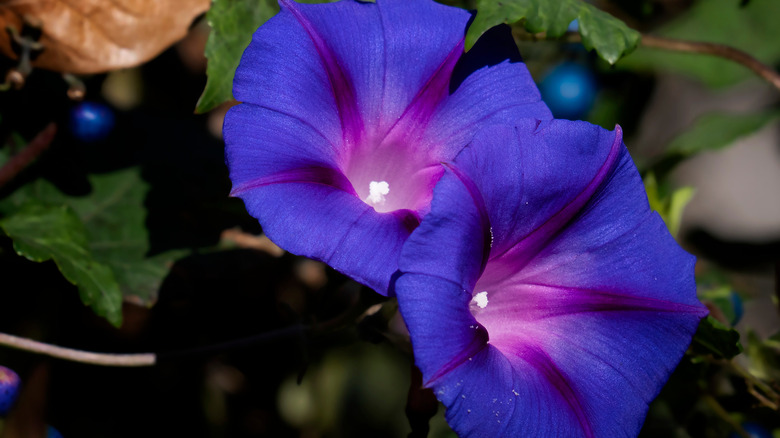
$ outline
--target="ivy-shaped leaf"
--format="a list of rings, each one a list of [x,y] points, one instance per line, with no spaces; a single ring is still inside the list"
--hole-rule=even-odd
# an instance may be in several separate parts
[[[66,208],[71,214],[68,224],[77,220],[83,235],[72,235],[93,261],[108,269],[115,282],[120,304],[122,298],[140,305],[152,305],[156,300],[158,290],[172,263],[178,258],[184,255],[185,251],[171,251],[151,257],[146,255],[149,249],[148,232],[145,226],[146,214],[143,204],[148,188],[147,183],[142,180],[138,169],[133,168],[108,174],[89,176],[93,191],[88,196],[80,197],[66,196],[45,180],[39,180],[18,190],[0,203],[0,212],[8,216],[6,220],[12,220],[24,211],[25,205],[32,203],[56,209]],[[36,222],[29,222],[31,236],[42,235],[46,230],[36,230]],[[65,276],[80,287],[85,304],[93,305],[84,298],[83,286],[77,279]],[[17,243],[17,237],[6,230],[10,237]],[[41,261],[39,257],[34,258],[20,252],[32,260]],[[110,318],[111,323],[119,324]],[[96,313],[105,316],[96,309]]]
[[[249,44],[256,29],[262,24],[278,12],[278,3],[274,0],[214,0],[206,17],[211,30],[205,49],[205,55],[208,59],[207,70],[207,81],[206,86],[196,106],[196,113],[206,113],[220,104],[233,98],[232,91],[233,78],[244,50]]]
[[[476,17],[466,34],[466,48],[470,49],[481,35],[490,28],[501,23],[511,24],[522,20],[527,31],[534,33],[545,32],[551,37],[558,37],[564,34],[572,21],[578,18],[579,28],[584,46],[590,50],[594,50],[606,61],[613,64],[622,56],[632,51],[639,44],[640,34],[616,18],[580,0],[478,0]]]
[[[119,283],[124,298],[137,304],[150,305],[156,301],[158,289],[174,260],[184,255],[186,251],[171,251],[152,257],[145,256],[149,249],[148,232],[145,226],[146,212],[143,205],[149,185],[142,179],[138,169],[132,168],[127,170],[101,175],[93,175],[89,178],[94,191],[87,197],[58,197],[74,209],[87,227],[88,231],[90,248],[97,259],[111,267]]]
[[[53,260],[67,280],[78,286],[81,300],[98,314],[116,326],[120,325],[122,320],[121,307],[122,296],[113,272],[108,266],[95,260],[89,248],[87,232],[81,220],[69,206],[48,206],[31,199],[12,215],[0,220],[0,227],[13,239],[14,247],[17,253],[31,260],[38,262]]]

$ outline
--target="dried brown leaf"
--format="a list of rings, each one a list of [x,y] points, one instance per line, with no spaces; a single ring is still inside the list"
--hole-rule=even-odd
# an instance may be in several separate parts
[[[0,52],[15,59],[9,35],[5,28],[10,25],[20,30],[24,17],[29,17],[29,21],[41,23],[43,33],[40,41],[45,48],[31,64],[36,67],[79,74],[97,73],[139,65],[149,60],[178,40],[184,37],[193,19],[209,8],[210,0],[0,0]]]

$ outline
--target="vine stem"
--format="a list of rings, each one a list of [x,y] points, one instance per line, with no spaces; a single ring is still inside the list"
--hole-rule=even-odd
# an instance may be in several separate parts
[[[20,152],[9,159],[0,169],[0,188],[8,182],[16,176],[49,147],[55,136],[57,129],[56,123],[50,123],[30,141],[27,147]]]
[[[96,365],[126,367],[135,367],[152,366],[156,364],[156,355],[153,353],[129,354],[119,354],[97,353],[61,347],[3,333],[0,333],[0,344],[18,349],[41,354],[70,361],[85,363]]]
[[[704,54],[715,56],[730,60],[743,65],[771,84],[780,91],[780,75],[773,69],[747,53],[727,45],[705,42],[688,41],[661,37],[650,35],[642,35],[641,43],[644,47],[684,52]]]
[[[293,339],[305,345],[308,341],[308,336],[317,332],[323,332],[337,330],[346,322],[358,315],[362,319],[372,313],[371,309],[359,308],[358,303],[355,299],[346,311],[332,319],[310,325],[297,324],[250,336],[225,342],[204,346],[166,352],[151,353],[121,354],[92,352],[62,347],[0,332],[0,345],[69,361],[95,365],[121,367],[141,367],[154,366],[159,363],[171,360],[177,360],[213,354],[221,351],[238,349],[266,343]]]
[[[642,34],[640,44],[645,47],[673,51],[701,54],[719,57],[738,63],[748,68],[763,79],[780,91],[780,74],[769,66],[763,63],[748,53],[727,45],[715,43],[691,41],[668,38],[646,34]],[[575,32],[568,32],[564,37],[567,42],[581,42],[581,36]]]

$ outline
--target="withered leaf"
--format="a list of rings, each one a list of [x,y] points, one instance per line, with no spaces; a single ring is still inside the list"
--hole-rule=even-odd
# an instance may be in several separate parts
[[[40,23],[42,30],[41,42],[44,48],[31,64],[35,67],[78,74],[97,73],[139,65],[149,60],[185,35],[194,18],[209,8],[210,0],[0,0],[0,52],[15,59],[17,55],[12,48],[11,35],[5,29],[10,25],[20,30],[26,17],[28,22]]]

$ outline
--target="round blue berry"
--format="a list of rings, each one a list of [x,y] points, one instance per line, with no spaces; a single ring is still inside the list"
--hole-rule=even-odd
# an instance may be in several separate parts
[[[47,426],[47,434],[46,438],[64,438],[63,436],[58,430],[51,426]]]
[[[596,98],[597,88],[595,77],[589,69],[575,62],[564,62],[554,68],[544,76],[540,84],[540,89],[542,97],[556,118],[571,119],[581,119],[591,108]]]
[[[18,394],[21,381],[18,375],[12,370],[3,366],[0,366],[0,416],[5,416],[10,411],[13,406]]]
[[[115,117],[111,108],[103,104],[95,102],[83,102],[71,108],[69,124],[70,128],[73,135],[80,140],[86,142],[93,142],[105,139],[112,132],[115,122]]]

